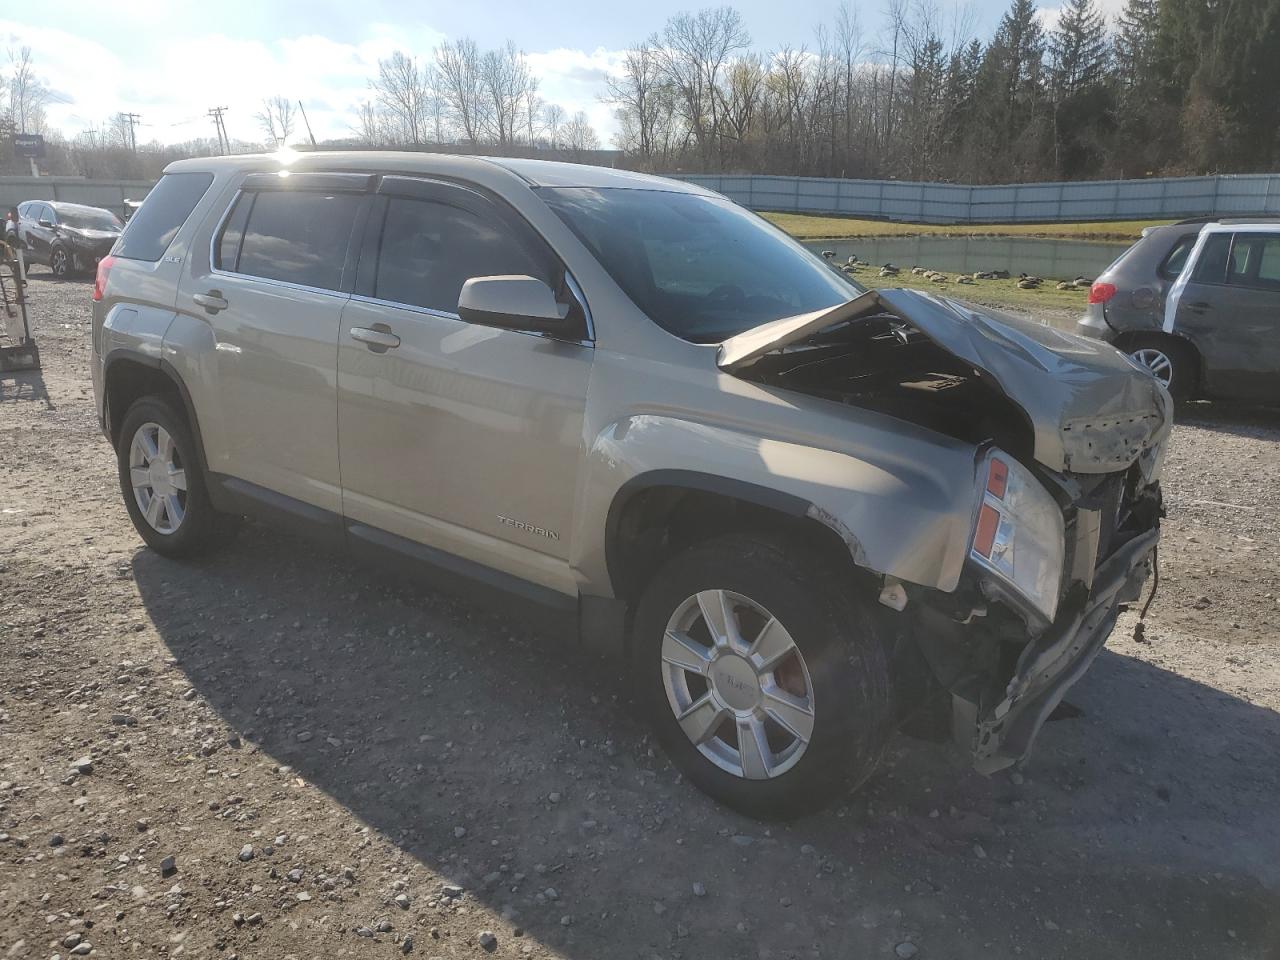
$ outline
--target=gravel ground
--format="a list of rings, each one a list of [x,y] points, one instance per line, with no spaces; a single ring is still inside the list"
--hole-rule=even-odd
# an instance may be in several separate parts
[[[1163,582],[1140,645],[1129,614],[1071,700],[1084,714],[1050,724],[1022,770],[982,779],[944,747],[896,740],[882,770],[862,792],[828,812],[788,826],[763,826],[716,807],[680,779],[646,738],[623,683],[507,612],[466,604],[326,555],[264,527],[250,526],[230,550],[197,564],[166,561],[142,548],[119,500],[112,455],[96,430],[88,373],[88,284],[36,279],[31,295],[44,372],[0,378],[0,957],[429,957],[703,958],[1280,957],[1280,593],[1280,417],[1200,405],[1176,431],[1166,482],[1170,517],[1161,554]]]

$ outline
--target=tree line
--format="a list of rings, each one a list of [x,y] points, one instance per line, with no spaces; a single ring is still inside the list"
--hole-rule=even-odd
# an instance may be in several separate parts
[[[1068,0],[1049,17],[1031,0],[1013,0],[988,41],[976,38],[964,10],[944,16],[935,0],[887,0],[885,27],[868,35],[847,0],[807,43],[760,51],[737,10],[727,6],[676,14],[652,35],[623,52],[619,70],[605,78],[599,97],[615,109],[617,164],[650,171],[729,172],[985,183],[1267,171],[1280,167],[1280,0],[1130,0],[1110,23],[1092,0]],[[420,53],[398,50],[378,61],[345,136],[320,141],[317,146],[430,149],[599,160],[600,139],[585,115],[546,101],[527,56],[512,42],[487,51],[465,36]],[[139,143],[129,114],[119,114],[68,138],[49,127],[46,109],[55,96],[40,78],[31,50],[23,47],[0,59],[0,172],[25,173],[27,164],[12,155],[11,132],[44,133],[50,149],[43,170],[95,177],[154,178],[171,159],[221,152],[249,152],[299,142],[305,122],[297,97],[267,92],[250,121],[260,136],[222,142],[211,136],[179,144]]]
[[[985,183],[1275,170],[1280,159],[1280,0],[1128,0],[1114,23],[1108,23],[1093,0],[1067,0],[1048,27],[1033,0],[1012,0],[988,43],[974,38],[964,15],[944,18],[932,0],[888,0],[886,28],[873,38],[862,32],[855,9],[847,3],[817,29],[811,45],[757,52],[738,10],[722,7],[675,15],[662,29],[626,51],[622,71],[608,79],[606,97],[616,107],[620,128],[617,144],[640,169],[720,171]]]

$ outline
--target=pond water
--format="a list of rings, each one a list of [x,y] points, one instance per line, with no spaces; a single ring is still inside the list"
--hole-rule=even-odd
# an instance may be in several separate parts
[[[1052,279],[1095,278],[1126,249],[1127,244],[1015,237],[965,237],[918,236],[914,237],[862,238],[805,242],[806,246],[816,251],[835,250],[835,263],[844,263],[851,254],[876,266],[891,262],[905,270],[917,265],[945,272],[965,272],[1007,270],[1014,277],[1021,273]]]

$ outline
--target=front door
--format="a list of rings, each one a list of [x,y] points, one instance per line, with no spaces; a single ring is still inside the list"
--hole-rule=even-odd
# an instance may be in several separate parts
[[[369,178],[352,177],[350,189],[341,177],[308,176],[247,182],[214,240],[214,263],[184,279],[178,308],[206,319],[214,337],[216,400],[220,441],[207,450],[210,470],[331,512],[336,523],[341,509],[336,420],[336,352],[340,320],[354,271],[352,236],[370,198],[360,191]]]
[[[457,303],[462,284],[473,276],[530,275],[563,292],[563,269],[527,225],[497,201],[452,183],[385,177],[369,220],[356,294],[344,309],[338,353],[338,418],[345,514],[353,537],[384,531],[566,594],[577,593],[568,565],[570,525],[583,449],[584,406],[593,350],[590,343],[556,340],[530,333],[472,325],[458,318]]]

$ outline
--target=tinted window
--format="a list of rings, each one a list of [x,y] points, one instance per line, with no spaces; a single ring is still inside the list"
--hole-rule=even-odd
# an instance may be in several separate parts
[[[214,266],[219,269],[234,272],[238,271],[238,264],[245,225],[256,195],[252,193],[241,193],[236,199],[235,208],[227,219],[217,246],[216,260]]]
[[[1160,272],[1166,279],[1175,279],[1181,272],[1191,251],[1195,244],[1197,237],[1196,233],[1182,236],[1178,239],[1160,267]]]
[[[149,193],[138,211],[130,220],[114,252],[116,256],[149,261],[159,260],[212,182],[213,176],[207,173],[178,173],[165,175]]]
[[[244,233],[237,268],[239,273],[323,289],[340,290],[353,219],[364,198],[356,194],[330,194],[319,192],[264,191],[256,194]]]
[[[545,267],[499,221],[487,219],[471,211],[435,202],[392,199],[389,204],[382,234],[374,296],[388,301],[411,304],[456,314],[459,295],[466,280],[476,276],[529,275],[553,285]]]
[[[1280,235],[1252,234],[1236,234],[1228,272],[1228,282],[1234,285],[1248,286],[1271,290],[1280,288]]]
[[[1232,238],[1230,234],[1218,233],[1207,237],[1195,268],[1194,281],[1209,283],[1221,283],[1225,282],[1226,267],[1230,252]]]
[[[759,217],[726,200],[693,194],[617,188],[595,189],[541,189],[540,195],[592,252],[617,283],[647,316],[678,336],[698,342],[715,342],[769,321],[835,306],[859,295],[863,289]]]

